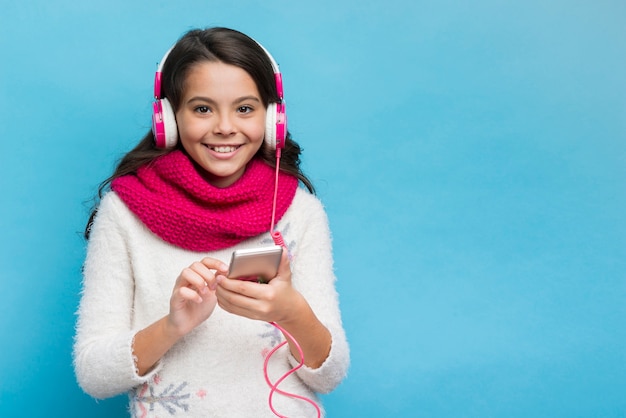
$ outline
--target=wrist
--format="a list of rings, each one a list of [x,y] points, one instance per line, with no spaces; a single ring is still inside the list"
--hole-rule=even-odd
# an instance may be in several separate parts
[[[177,342],[180,337],[177,337],[168,326],[169,321],[167,315],[147,327],[137,332],[134,337],[131,349],[137,373],[141,376],[149,372],[158,362],[165,353]]]
[[[282,319],[276,322],[281,326],[287,329],[293,327],[299,327],[302,323],[306,323],[313,313],[313,312],[305,298],[298,292],[295,292],[295,296],[291,300],[291,306]]]
[[[172,318],[171,314],[167,314],[160,322],[161,334],[164,341],[168,341],[172,345],[182,338],[188,333],[180,329]]]

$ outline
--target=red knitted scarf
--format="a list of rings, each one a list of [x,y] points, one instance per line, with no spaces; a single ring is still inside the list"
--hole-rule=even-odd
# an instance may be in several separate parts
[[[203,252],[227,248],[270,229],[274,188],[275,170],[263,162],[255,159],[249,163],[245,172],[234,184],[226,188],[218,188],[209,184],[196,169],[193,163],[183,152],[175,150],[138,169],[137,174],[119,177],[112,182],[111,187],[127,206],[151,231],[164,240],[179,247],[194,251]],[[298,178],[281,172],[279,176],[278,194],[276,206],[276,222],[282,217],[292,202],[298,185]]]

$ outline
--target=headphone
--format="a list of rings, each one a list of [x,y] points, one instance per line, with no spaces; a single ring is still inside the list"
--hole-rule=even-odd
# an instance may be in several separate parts
[[[166,52],[159,65],[155,74],[154,87],[154,94],[155,100],[153,104],[152,129],[156,148],[173,148],[176,144],[178,140],[178,130],[173,109],[168,99],[161,96],[161,83],[163,66],[173,47]],[[259,43],[255,41],[264,52],[269,59],[273,70],[279,101],[275,103],[270,103],[267,108],[265,132],[265,142],[272,149],[280,150],[284,147],[287,134],[287,123],[286,110],[284,98],[282,76],[278,65],[270,53]]]

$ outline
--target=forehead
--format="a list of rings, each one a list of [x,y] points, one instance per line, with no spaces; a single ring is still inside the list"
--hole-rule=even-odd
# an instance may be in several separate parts
[[[186,96],[199,94],[218,97],[249,95],[260,97],[258,89],[256,84],[250,75],[244,70],[236,66],[217,61],[205,61],[193,65],[189,70],[185,78],[183,95]]]

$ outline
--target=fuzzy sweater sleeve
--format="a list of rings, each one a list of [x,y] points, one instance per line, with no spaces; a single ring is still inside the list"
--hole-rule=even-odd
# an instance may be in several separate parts
[[[76,335],[74,345],[74,366],[78,382],[84,391],[96,398],[106,398],[125,392],[149,379],[159,369],[158,365],[149,375],[139,376],[136,371],[132,350],[132,341],[137,330],[132,329],[134,282],[126,244],[123,220],[116,211],[115,202],[110,192],[102,200],[90,236],[83,271],[83,288],[78,313]]]
[[[331,236],[327,216],[320,201],[315,197],[299,189],[298,211],[303,222],[298,222],[295,233],[297,243],[291,266],[294,279],[294,284],[307,300],[316,315],[329,331],[332,339],[330,354],[320,368],[314,369],[304,366],[298,370],[299,377],[313,390],[319,393],[328,393],[335,389],[346,376],[350,361],[349,348],[342,323],[339,305],[339,297],[335,287],[336,278],[334,273]],[[289,356],[290,362],[294,367],[299,363],[294,357]]]

